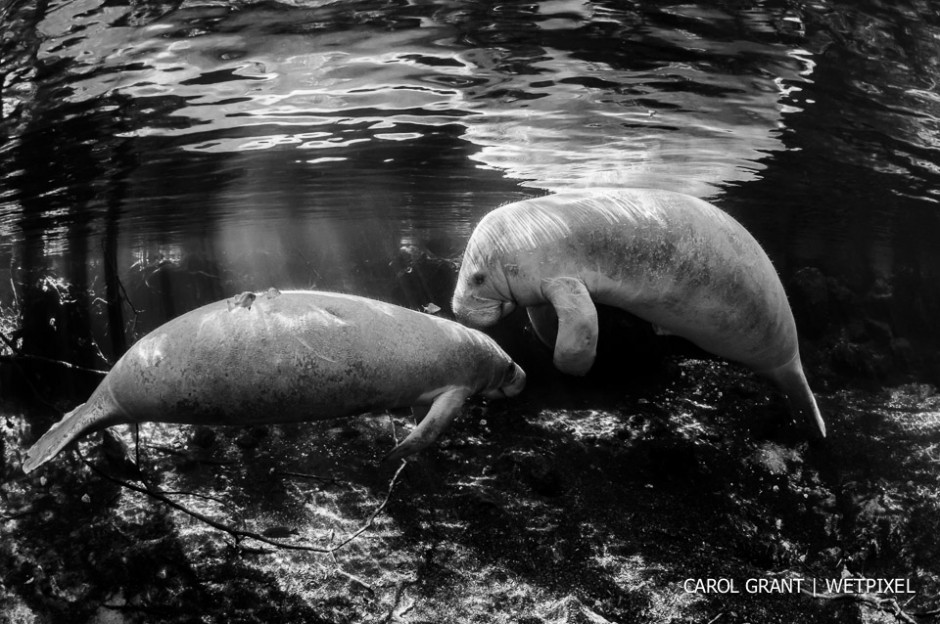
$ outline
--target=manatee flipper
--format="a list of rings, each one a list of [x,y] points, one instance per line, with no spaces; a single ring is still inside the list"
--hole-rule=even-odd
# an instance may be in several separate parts
[[[545,305],[526,307],[528,317],[533,330],[537,337],[542,343],[550,348],[554,347],[558,332],[558,318],[553,307],[547,304]]]
[[[407,437],[386,455],[383,461],[397,461],[420,451],[432,444],[443,431],[449,427],[459,414],[465,401],[472,393],[471,389],[466,387],[452,387],[442,393],[435,398],[426,416],[412,431]]]
[[[542,280],[542,293],[552,305],[558,318],[558,332],[555,344],[553,362],[558,369],[567,374],[582,376],[586,374],[594,363],[598,338],[598,322],[596,308],[584,283],[579,280],[562,277]]]
[[[826,426],[804,374],[798,352],[788,363],[765,373],[781,390],[785,395],[792,413],[800,415],[811,427],[815,427],[824,439],[826,435]]]

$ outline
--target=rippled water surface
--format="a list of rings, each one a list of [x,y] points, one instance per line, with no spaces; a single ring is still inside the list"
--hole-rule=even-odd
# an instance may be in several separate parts
[[[312,286],[386,297],[414,307],[434,301],[447,305],[447,268],[482,215],[503,203],[567,187],[638,186],[678,190],[715,201],[756,233],[787,280],[807,266],[886,309],[893,333],[919,343],[940,343],[931,322],[940,308],[940,247],[935,244],[940,209],[938,55],[940,13],[930,2],[537,2],[107,2],[8,2],[3,15],[3,169],[0,184],[0,289],[4,306],[14,306],[25,289],[69,285],[103,316],[107,300],[110,326],[134,333],[192,306],[248,288]]]

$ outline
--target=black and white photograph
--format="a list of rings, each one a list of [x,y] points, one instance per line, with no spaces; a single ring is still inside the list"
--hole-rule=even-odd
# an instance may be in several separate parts
[[[0,0],[0,624],[940,624],[940,3],[920,0]]]

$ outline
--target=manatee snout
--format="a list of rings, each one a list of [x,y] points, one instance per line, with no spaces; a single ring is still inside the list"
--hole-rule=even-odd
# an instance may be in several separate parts
[[[524,370],[513,361],[499,386],[483,393],[485,397],[493,399],[500,398],[509,398],[519,395],[525,387],[527,379]]]
[[[454,296],[452,302],[452,309],[457,320],[464,325],[475,328],[484,328],[496,324],[499,320],[512,312],[516,306],[514,302],[485,298],[463,291],[458,291]]]

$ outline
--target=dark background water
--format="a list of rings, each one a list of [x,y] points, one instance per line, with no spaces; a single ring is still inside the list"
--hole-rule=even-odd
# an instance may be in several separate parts
[[[815,365],[877,380],[898,373],[938,380],[940,246],[935,243],[940,212],[940,97],[937,90],[940,11],[929,2],[478,2],[40,2],[6,2],[2,12],[3,140],[0,180],[0,302],[7,318],[24,317],[21,350],[102,368],[148,328],[199,304],[249,289],[311,287],[369,295],[416,307],[432,302],[447,308],[454,265],[475,223],[490,209],[510,201],[572,186],[647,186],[682,191],[712,200],[743,222],[762,242],[783,276]]]

